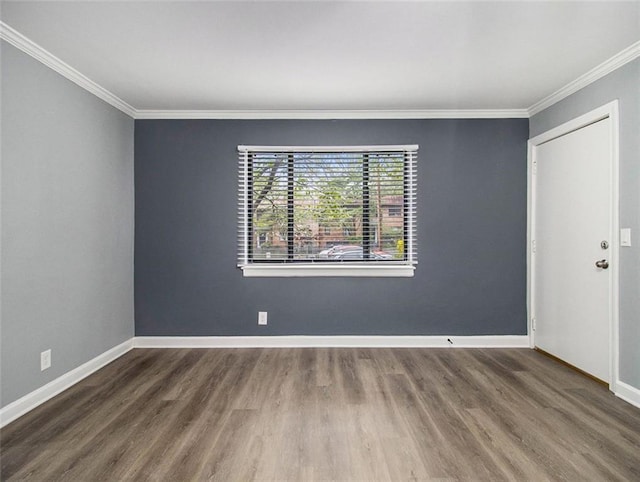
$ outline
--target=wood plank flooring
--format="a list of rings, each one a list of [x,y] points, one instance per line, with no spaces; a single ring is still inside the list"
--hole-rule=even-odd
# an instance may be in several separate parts
[[[566,480],[571,481],[640,480],[640,410],[622,401],[595,382],[538,353],[524,349],[135,349],[0,431],[0,479],[41,481],[208,480],[233,481],[266,480],[381,480]]]

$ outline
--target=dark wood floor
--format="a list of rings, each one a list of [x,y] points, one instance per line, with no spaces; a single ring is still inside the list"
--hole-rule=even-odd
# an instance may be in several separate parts
[[[46,481],[151,480],[220,480],[225,481],[270,480],[545,480],[640,480],[640,410],[616,398],[603,387],[534,351],[523,349],[136,349],[0,431],[1,479]]]

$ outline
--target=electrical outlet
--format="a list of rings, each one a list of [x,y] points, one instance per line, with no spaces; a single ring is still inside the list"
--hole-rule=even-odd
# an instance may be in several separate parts
[[[41,358],[40,356],[41,366],[41,371],[43,371],[51,367],[51,349],[48,349],[48,350],[41,352]]]
[[[267,312],[259,312],[258,315],[258,325],[267,325]]]

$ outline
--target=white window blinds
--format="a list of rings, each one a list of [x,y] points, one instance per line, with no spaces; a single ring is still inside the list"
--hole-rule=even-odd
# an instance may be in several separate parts
[[[242,267],[254,264],[316,264],[321,263],[414,265],[417,261],[416,224],[416,171],[418,145],[403,146],[339,146],[327,147],[238,146],[239,160],[239,213],[238,265]]]

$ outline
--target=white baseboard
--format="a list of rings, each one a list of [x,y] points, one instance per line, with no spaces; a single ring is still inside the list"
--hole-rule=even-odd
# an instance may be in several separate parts
[[[331,347],[379,347],[402,348],[414,347],[433,348],[529,348],[529,337],[525,335],[499,335],[497,336],[235,336],[191,337],[134,337],[111,349],[23,397],[0,409],[0,428],[32,410],[134,348],[264,348]],[[640,409],[640,390],[618,380],[615,385],[615,395]]]
[[[3,427],[23,415],[75,384],[132,349],[134,345],[132,338],[99,355],[80,366],[62,375],[54,380],[0,409],[0,427]]]
[[[6,425],[50,399],[126,353],[133,348],[260,348],[329,347],[392,347],[399,348],[408,347],[441,348],[445,347],[462,348],[529,348],[529,338],[525,335],[506,335],[504,336],[229,336],[197,337],[134,337],[113,348],[4,407],[0,411],[0,428]],[[636,400],[640,400],[639,393],[635,393]],[[636,390],[627,385],[628,390]],[[630,395],[618,395],[623,398]]]
[[[615,395],[625,401],[639,408],[640,408],[640,389],[634,387],[618,380],[615,385]]]
[[[134,337],[134,347],[139,348],[247,348],[304,347],[435,347],[495,348],[500,347],[506,347],[529,348],[529,338],[525,335],[507,335],[503,336],[232,336],[176,337]]]

